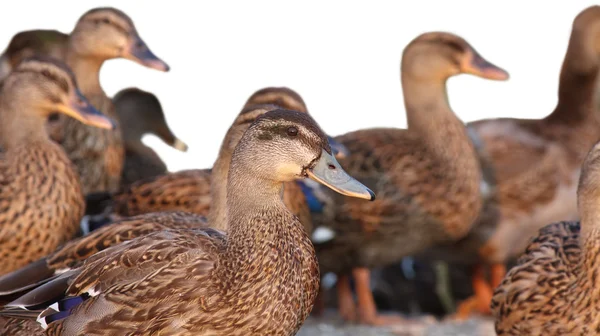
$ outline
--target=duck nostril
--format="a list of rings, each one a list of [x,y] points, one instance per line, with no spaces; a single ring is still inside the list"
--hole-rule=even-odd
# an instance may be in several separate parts
[[[329,169],[333,170],[337,169],[336,168],[334,165],[330,164],[328,166]]]

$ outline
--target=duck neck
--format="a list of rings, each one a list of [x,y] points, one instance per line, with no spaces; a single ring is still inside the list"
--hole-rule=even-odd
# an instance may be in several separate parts
[[[273,259],[273,253],[269,252],[275,250],[281,252],[283,248],[296,245],[292,242],[298,232],[304,232],[302,227],[285,206],[282,200],[283,185],[279,182],[266,180],[250,173],[240,174],[238,169],[231,169],[229,173],[229,182],[227,186],[227,212],[228,232],[227,255],[226,260],[228,260],[227,271],[238,273],[248,270],[254,271],[266,268],[277,268],[279,264],[277,259]],[[277,221],[276,225],[271,225],[271,221]]]
[[[597,124],[596,110],[595,106],[597,93],[596,91],[598,72],[600,70],[597,57],[591,57],[581,37],[574,34],[570,41],[564,61],[561,70],[559,83],[558,102],[556,108],[547,118],[548,122],[570,125],[590,125],[589,121],[596,121],[592,124]]]
[[[231,158],[230,154],[226,157],[222,154],[223,150],[221,150],[217,159],[212,167],[210,193],[211,193],[210,208],[208,216],[208,220],[212,227],[221,230],[226,231],[228,230],[227,223],[227,187],[229,164]]]
[[[475,177],[477,181],[481,180],[479,165],[465,126],[456,116],[449,106],[445,80],[435,81],[420,81],[411,79],[409,75],[403,73],[402,80],[409,131],[417,134],[427,148],[445,165],[450,169],[449,171],[463,177]],[[458,156],[462,160],[455,160]]]
[[[37,115],[33,115],[33,107],[25,107],[9,99],[4,99],[1,97],[7,95],[0,95],[0,145],[6,152],[10,152],[12,148],[24,145],[50,141],[45,128],[45,118]]]
[[[99,75],[100,77],[100,70],[105,60],[101,58],[82,55],[77,53],[76,51],[71,48],[67,50],[66,57],[66,63],[72,70],[76,77],[78,86],[85,97],[99,95],[105,95],[100,84]]]

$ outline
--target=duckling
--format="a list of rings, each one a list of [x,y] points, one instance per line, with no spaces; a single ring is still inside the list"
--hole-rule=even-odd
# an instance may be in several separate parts
[[[579,181],[577,200],[581,222],[565,221],[551,224],[541,229],[536,237],[532,239],[516,266],[511,269],[494,293],[491,306],[495,319],[495,327],[498,335],[584,335],[597,334],[600,327],[599,308],[597,303],[598,293],[596,286],[598,281],[596,276],[597,268],[596,263],[600,254],[599,238],[600,212],[598,208],[600,172],[600,143],[597,143],[589,152],[583,164]]]
[[[330,239],[315,245],[322,273],[333,272],[338,274],[338,306],[342,317],[348,320],[358,319],[362,324],[381,325],[400,322],[396,316],[384,317],[377,314],[369,283],[369,268],[387,265],[441,243],[459,240],[469,232],[482,207],[481,181],[482,175],[476,152],[464,125],[451,110],[447,99],[446,82],[449,77],[463,73],[494,80],[506,80],[509,74],[484,59],[461,37],[445,32],[430,32],[417,36],[403,51],[401,77],[409,129],[385,128],[359,130],[335,138],[351,153],[346,159],[340,160],[357,179],[372,187],[379,199],[367,205],[338,198],[324,190],[315,189],[325,194],[323,213],[312,213],[313,222],[320,228],[331,231]],[[355,308],[349,284],[349,273],[354,277],[358,303],[358,313]]]
[[[583,161],[588,151],[600,138],[600,121],[595,107],[598,76],[600,68],[600,6],[593,6],[584,10],[574,19],[570,39],[560,74],[558,102],[553,112],[541,120],[508,118],[479,120],[468,124],[469,130],[481,140],[483,150],[487,153],[496,184],[496,194],[499,210],[485,209],[468,236],[443,254],[471,256],[478,263],[473,272],[473,286],[476,296],[459,307],[459,318],[467,318],[474,310],[489,315],[493,288],[497,287],[506,273],[505,264],[508,260],[518,257],[525,249],[530,238],[536,235],[537,231],[549,222],[577,220],[576,188]],[[489,282],[485,279],[485,266],[491,266]],[[493,216],[488,212],[497,212]]]
[[[58,335],[152,333],[175,335],[295,335],[310,312],[319,286],[319,271],[313,246],[301,223],[284,205],[281,197],[283,182],[309,177],[345,195],[368,200],[374,200],[373,192],[347,174],[333,156],[325,134],[308,114],[290,110],[274,110],[259,116],[243,134],[232,155],[227,187],[227,209],[228,233],[212,229],[185,229],[161,231],[120,244],[93,255],[80,268],[72,269],[5,306],[1,314],[22,319],[25,314],[36,316],[47,335]],[[39,314],[31,304],[39,304],[40,299],[46,301]],[[17,336],[9,327],[4,330]]]
[[[24,61],[6,77],[0,89],[0,143],[4,151],[0,161],[0,275],[5,274],[24,266],[51,252],[75,235],[84,212],[84,200],[79,180],[72,164],[62,149],[49,139],[45,126],[46,119],[52,113],[57,111],[90,126],[106,129],[114,129],[115,123],[93,108],[80,92],[73,74],[66,65],[48,58],[32,58]]]
[[[167,124],[160,101],[155,95],[137,88],[128,88],[120,91],[112,98],[118,118],[121,122],[125,151],[125,159],[121,182],[122,188],[136,181],[161,175],[167,173],[167,166],[153,149],[147,146],[141,141],[143,136],[148,133],[156,135],[167,144],[180,151],[186,152],[188,147],[185,143],[176,137]]]
[[[119,132],[110,132],[84,126],[67,118],[58,117],[49,124],[49,131],[55,141],[60,143],[76,166],[81,179],[84,194],[105,191],[116,192],[120,185],[124,159],[124,151],[119,122],[112,101],[100,87],[99,74],[100,68],[106,60],[117,58],[125,58],[139,63],[147,67],[162,71],[169,71],[168,65],[153,54],[140,37],[131,19],[123,12],[114,8],[95,8],[85,13],[78,21],[69,36],[64,54],[64,61],[73,70],[83,93],[90,102],[103,113],[117,121]],[[18,54],[19,49],[9,45],[7,51],[13,55],[5,54],[4,58]],[[22,47],[34,49],[36,44],[29,44]],[[35,54],[43,54],[43,48]]]

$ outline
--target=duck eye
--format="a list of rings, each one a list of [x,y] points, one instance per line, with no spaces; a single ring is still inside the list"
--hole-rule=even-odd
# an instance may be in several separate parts
[[[287,132],[288,135],[291,136],[297,136],[298,132],[298,129],[296,127],[292,126],[290,127],[288,127]]]
[[[103,23],[108,24],[110,23],[109,19],[106,18],[102,20]]]

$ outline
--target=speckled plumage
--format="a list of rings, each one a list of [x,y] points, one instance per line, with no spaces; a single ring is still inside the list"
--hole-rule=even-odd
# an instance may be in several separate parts
[[[517,265],[510,270],[501,284],[497,287],[493,297],[491,307],[496,320],[495,327],[499,336],[508,335],[583,335],[598,334],[600,330],[600,306],[598,302],[598,257],[600,250],[598,243],[600,232],[598,226],[599,210],[598,212],[600,145],[596,144],[584,162],[578,189],[578,206],[582,222],[561,222],[549,225],[541,229],[536,237],[532,239]]]
[[[280,196],[282,181],[289,181],[313,171],[320,160],[328,160],[322,153],[331,153],[326,137],[310,117],[298,112],[279,110],[264,114],[252,124],[240,141],[233,154],[229,178],[227,200],[229,229],[227,234],[210,228],[174,229],[155,232],[103,250],[86,259],[81,267],[67,271],[15,301],[26,306],[55,292],[56,299],[73,297],[89,293],[89,297],[74,308],[69,315],[48,325],[47,335],[108,335],[132,333],[182,335],[294,335],[308,316],[318,291],[319,273],[316,257],[310,239],[296,216],[286,210]],[[5,323],[5,328],[19,328],[20,320],[10,319]],[[0,314],[4,316],[15,316],[14,308],[6,307]],[[298,136],[284,135],[291,126],[298,130]],[[153,214],[147,214],[146,221],[151,222]]]
[[[507,73],[485,61],[464,39],[452,34],[434,32],[420,35],[405,48],[402,59],[402,83],[409,129],[380,128],[355,131],[335,138],[349,149],[350,155],[340,161],[353,176],[373,189],[378,198],[372,203],[359,203],[332,195],[324,198],[325,208],[322,214],[313,214],[314,226],[328,228],[334,232],[332,239],[315,245],[322,273],[350,274],[353,270],[385,266],[439,244],[457,241],[467,235],[480,212],[483,203],[481,191],[482,173],[475,150],[464,125],[452,111],[447,100],[446,81],[449,77],[462,73],[470,73],[489,79],[506,79]],[[364,284],[357,292],[359,307],[359,319],[366,323],[381,324],[374,312],[374,305],[368,284]],[[346,319],[355,319],[346,312],[341,311]],[[348,304],[339,302],[342,311]],[[486,65],[479,68],[476,62]]]
[[[0,129],[0,144],[5,150],[0,160],[0,274],[4,274],[19,268],[55,250],[58,246],[74,236],[79,227],[79,223],[84,212],[84,201],[79,180],[72,164],[62,149],[50,140],[45,128],[46,118],[52,113],[47,106],[58,108],[70,104],[77,91],[75,80],[70,70],[63,64],[46,59],[35,58],[22,63],[6,78],[1,90],[2,96],[0,100],[0,118],[2,122]],[[87,103],[81,101],[83,107]]]
[[[139,37],[131,19],[122,11],[112,8],[96,8],[85,13],[78,21],[74,29],[65,40],[60,32],[34,31],[21,32],[22,37],[13,39],[2,58],[10,59],[12,64],[18,64],[20,56],[31,54],[61,57],[72,69],[86,98],[101,112],[119,122],[111,100],[102,90],[99,80],[99,71],[105,60],[121,57],[132,58],[126,54],[128,49],[127,43],[138,43]],[[75,164],[82,183],[83,194],[107,191],[114,192],[119,189],[125,153],[120,128],[115,131],[107,131],[86,126],[67,118],[60,116],[48,124],[49,132],[53,140],[61,144],[71,161]],[[56,42],[48,43],[39,42],[46,35],[59,37]],[[10,72],[11,64],[2,63],[4,73]]]

